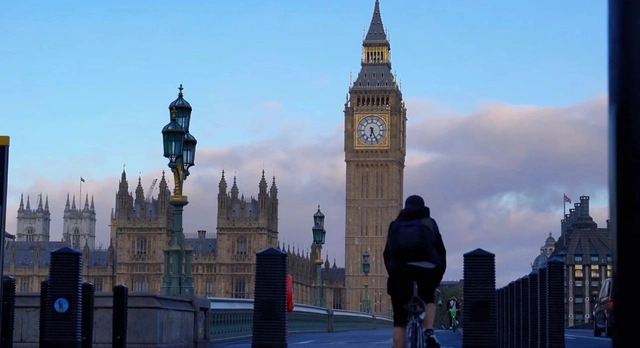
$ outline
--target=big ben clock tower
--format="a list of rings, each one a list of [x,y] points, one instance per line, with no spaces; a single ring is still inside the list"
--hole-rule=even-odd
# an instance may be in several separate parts
[[[349,89],[349,97],[345,107],[345,128],[346,200],[345,258],[347,299],[347,309],[357,311],[369,308],[374,314],[390,315],[391,304],[386,291],[387,275],[383,260],[383,253],[389,224],[403,207],[403,175],[406,152],[406,110],[399,85],[392,71],[390,57],[390,46],[381,18],[379,0],[376,0],[373,16],[363,44],[361,70]],[[368,275],[363,272],[363,256],[366,252],[369,256],[370,267]]]

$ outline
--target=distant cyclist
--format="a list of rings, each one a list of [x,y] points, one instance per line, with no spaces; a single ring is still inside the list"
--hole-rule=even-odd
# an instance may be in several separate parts
[[[453,322],[454,318],[451,314],[452,312],[450,311],[455,311],[456,313],[456,317],[458,316],[459,308],[460,310],[459,302],[455,295],[452,295],[448,302],[447,303],[447,308],[449,315],[450,321],[450,325],[449,329],[452,329],[454,323]]]
[[[446,250],[436,221],[430,217],[430,209],[426,207],[423,198],[414,194],[406,199],[404,208],[390,225],[383,257],[389,277],[387,283],[387,291],[391,298],[393,310],[393,340],[395,348],[406,348],[406,328],[408,321],[408,311],[405,307],[412,297],[414,279],[418,285],[418,293],[421,299],[427,304],[425,310],[425,320],[422,322],[428,347],[441,347],[433,331],[436,310],[435,301],[435,291],[438,287],[446,269]],[[435,267],[417,273],[407,264],[411,262],[431,262]]]

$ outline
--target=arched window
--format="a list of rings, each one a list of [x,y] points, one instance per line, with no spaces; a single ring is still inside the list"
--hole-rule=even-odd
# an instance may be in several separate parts
[[[147,238],[143,237],[139,237],[136,242],[136,247],[135,251],[137,255],[147,255],[148,251],[148,242]]]
[[[243,257],[247,255],[248,253],[248,248],[247,241],[245,238],[241,237],[236,241],[236,245],[235,252],[236,256]]]
[[[74,227],[72,233],[72,248],[76,249],[80,249],[80,231],[78,227]]]
[[[32,242],[36,241],[35,230],[33,227],[29,226],[28,228],[27,226],[25,240],[28,242]]]

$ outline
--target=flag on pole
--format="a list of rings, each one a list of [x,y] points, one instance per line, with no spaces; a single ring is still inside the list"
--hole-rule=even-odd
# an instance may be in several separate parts
[[[85,180],[82,176],[80,179],[81,182],[85,182]],[[565,197],[566,197],[566,196],[565,195]]]
[[[564,196],[564,201],[570,204],[571,204],[572,201],[571,200],[565,193]]]

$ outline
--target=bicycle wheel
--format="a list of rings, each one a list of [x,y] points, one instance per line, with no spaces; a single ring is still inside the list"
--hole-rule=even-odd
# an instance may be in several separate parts
[[[420,326],[418,320],[413,319],[409,322],[407,333],[408,338],[407,343],[409,348],[424,348],[424,340]]]

